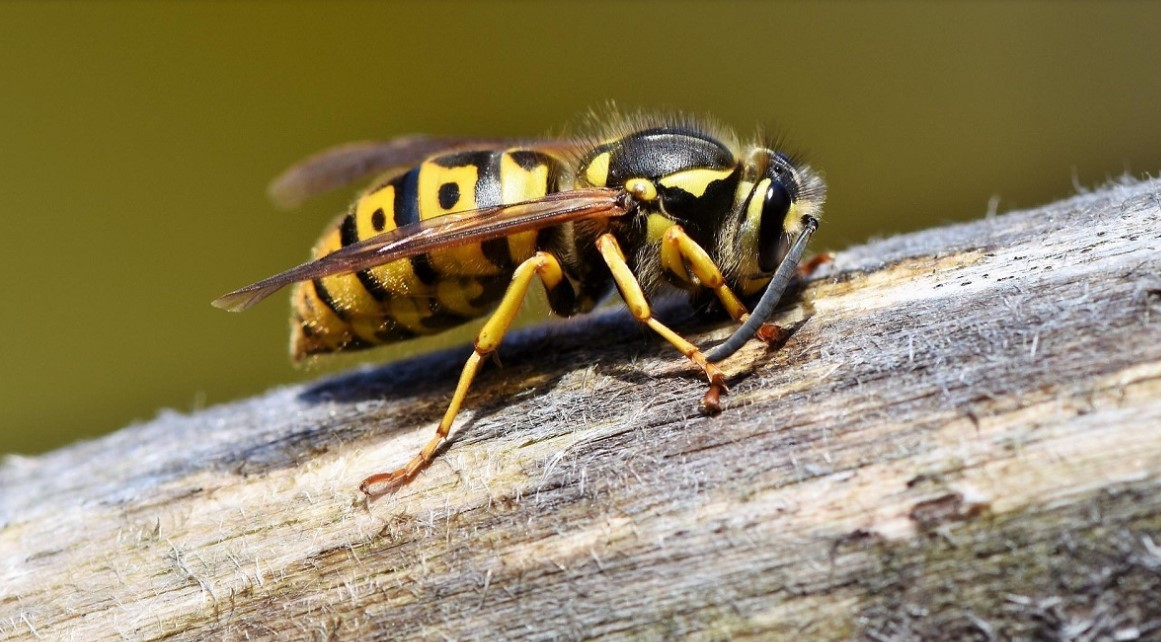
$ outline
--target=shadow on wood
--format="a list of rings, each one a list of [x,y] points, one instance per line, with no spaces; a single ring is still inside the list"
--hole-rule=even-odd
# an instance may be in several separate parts
[[[1043,208],[882,240],[843,252],[780,318],[801,327],[778,352],[752,344],[725,363],[735,382],[723,415],[703,418],[695,409],[704,387],[685,361],[618,312],[522,332],[502,353],[506,368],[489,367],[470,396],[458,440],[420,477],[394,495],[368,504],[355,488],[364,475],[401,464],[432,434],[467,350],[454,349],[186,415],[169,413],[106,437],[33,458],[7,458],[0,471],[0,633],[6,639],[251,639],[255,638],[512,639],[1147,639],[1161,632],[1161,183],[1122,184]],[[724,326],[695,337],[703,346],[730,333]]]

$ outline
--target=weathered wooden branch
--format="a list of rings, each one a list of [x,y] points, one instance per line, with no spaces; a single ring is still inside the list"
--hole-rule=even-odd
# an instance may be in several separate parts
[[[0,638],[7,639],[597,639],[1158,639],[1161,623],[1161,181],[1116,186],[1039,209],[887,239],[840,253],[781,318],[797,330],[777,352],[753,343],[726,364],[736,378],[723,415],[706,418],[695,411],[704,387],[685,361],[619,311],[517,333],[502,352],[505,368],[488,367],[469,398],[458,438],[433,465],[395,495],[367,503],[356,489],[362,476],[401,464],[428,438],[448,399],[466,349],[449,350],[186,415],[173,414],[39,457],[7,459],[0,469]],[[702,327],[698,340],[705,345],[730,331]]]

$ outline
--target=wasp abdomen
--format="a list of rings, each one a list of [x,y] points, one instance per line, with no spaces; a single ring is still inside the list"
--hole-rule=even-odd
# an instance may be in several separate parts
[[[516,265],[532,256],[537,250],[537,232],[529,231],[498,239],[426,253],[348,274],[339,274],[297,284],[292,297],[293,306],[291,354],[297,359],[316,354],[365,348],[440,332],[485,314],[502,295]],[[332,225],[312,251],[316,259],[364,239],[428,219],[473,209],[533,200],[560,190],[565,167],[559,159],[538,151],[515,149],[465,152],[437,156],[365,192],[340,219]]]

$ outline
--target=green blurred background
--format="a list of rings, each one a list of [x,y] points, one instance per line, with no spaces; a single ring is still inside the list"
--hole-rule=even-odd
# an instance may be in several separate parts
[[[5,284],[0,329],[0,452],[37,452],[143,420],[165,407],[186,411],[319,374],[297,372],[288,364],[285,296],[237,316],[209,307],[216,295],[297,263],[349,195],[327,196],[296,212],[277,212],[264,197],[266,182],[292,161],[334,143],[414,132],[523,136],[551,132],[611,98],[624,106],[671,107],[712,114],[745,133],[762,123],[807,152],[831,184],[825,222],[815,247],[837,249],[871,237],[984,215],[993,196],[1000,211],[1041,204],[1120,175],[1154,173],[1161,165],[1161,4],[762,4],[703,2],[682,4],[518,3],[314,4],[0,3],[0,270]],[[431,349],[431,341],[405,349]]]

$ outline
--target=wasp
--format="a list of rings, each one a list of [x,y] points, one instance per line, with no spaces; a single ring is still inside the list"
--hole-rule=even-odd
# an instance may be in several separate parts
[[[534,280],[542,282],[552,313],[566,317],[590,311],[615,287],[633,316],[669,342],[704,373],[710,384],[701,404],[709,412],[720,410],[719,396],[727,391],[724,375],[715,363],[730,356],[763,327],[793,276],[818,222],[825,196],[825,185],[817,171],[766,143],[740,144],[728,130],[686,116],[614,118],[593,135],[548,140],[515,140],[417,136],[344,145],[321,152],[291,167],[270,186],[275,201],[294,206],[311,196],[372,175],[380,175],[324,233],[308,262],[220,297],[213,305],[236,312],[249,307],[285,286],[293,285],[291,354],[296,361],[312,355],[357,350],[431,334],[488,314],[443,417],[432,439],[401,468],[366,478],[360,489],[369,496],[384,493],[414,478],[432,459],[446,438],[483,361],[497,350]],[[706,353],[652,316],[649,299],[667,287],[714,299],[741,326],[723,343]],[[742,303],[762,293],[752,315]]]

